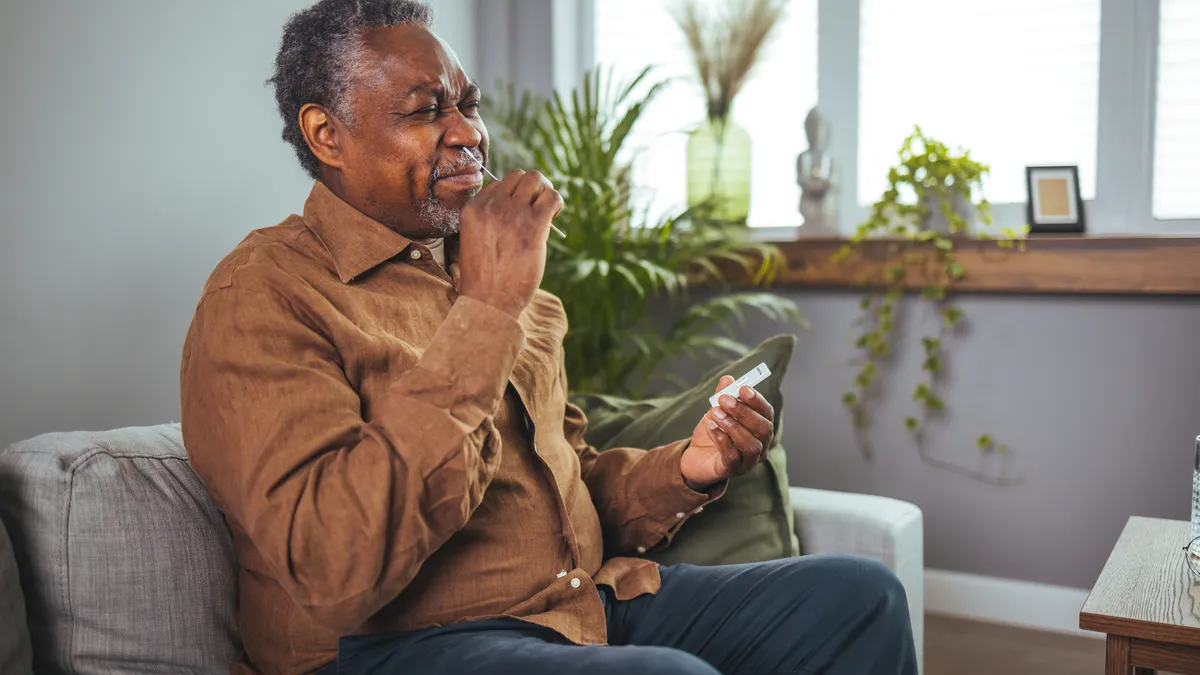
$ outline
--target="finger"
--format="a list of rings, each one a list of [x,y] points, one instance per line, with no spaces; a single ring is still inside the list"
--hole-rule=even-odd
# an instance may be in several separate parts
[[[510,196],[515,192],[526,172],[520,169],[511,169],[500,182],[504,189],[504,193]]]
[[[740,453],[742,459],[739,472],[743,473],[754,467],[760,460],[766,446],[765,442],[753,433],[736,419],[720,410],[714,410],[713,415],[718,426],[731,440]]]
[[[534,209],[540,217],[545,217],[547,222],[553,220],[562,210],[564,203],[561,194],[547,181],[549,188],[543,191],[534,203]]]
[[[746,386],[742,386],[737,397],[745,404],[756,411],[765,418],[773,423],[775,418],[775,412],[772,405],[758,392],[752,387]]]
[[[765,443],[769,441],[773,433],[773,423],[744,401],[740,401],[728,395],[721,395],[717,410],[739,421],[741,425],[745,427],[756,437]],[[756,396],[760,401],[762,396]]]
[[[722,464],[722,474],[726,476],[737,473],[743,462],[742,455],[732,440],[712,419],[706,423],[706,433],[719,452]]]
[[[715,392],[719,392],[726,387],[730,385],[734,382],[734,378],[729,375],[725,375],[720,378],[715,390]]]
[[[533,205],[542,192],[551,186],[549,180],[536,171],[531,170],[527,172],[522,176],[515,189],[512,196],[514,201],[518,204],[529,205]]]

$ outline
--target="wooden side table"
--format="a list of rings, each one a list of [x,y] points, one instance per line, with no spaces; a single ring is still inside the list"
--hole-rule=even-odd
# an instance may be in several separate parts
[[[1107,633],[1106,675],[1151,675],[1158,669],[1185,675],[1200,675],[1200,579],[1193,575],[1184,557],[1183,547],[1188,543],[1189,526],[1187,522],[1133,516],[1127,523],[1080,614],[1080,629]]]

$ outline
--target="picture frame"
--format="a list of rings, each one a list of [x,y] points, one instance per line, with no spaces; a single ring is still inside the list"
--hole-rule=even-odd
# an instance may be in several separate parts
[[[1084,205],[1079,188],[1078,167],[1074,165],[1057,166],[1026,166],[1027,190],[1027,220],[1031,233],[1084,233],[1086,229]]]

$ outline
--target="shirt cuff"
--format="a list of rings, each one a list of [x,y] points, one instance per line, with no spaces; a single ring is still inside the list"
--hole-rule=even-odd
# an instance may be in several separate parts
[[[650,451],[651,456],[646,458],[649,462],[645,474],[648,479],[643,485],[639,499],[644,513],[660,526],[656,529],[669,541],[682,525],[692,516],[700,512],[704,506],[720,498],[726,491],[728,480],[723,480],[711,486],[704,492],[698,492],[690,488],[683,479],[681,468],[681,457],[689,442],[685,439]]]

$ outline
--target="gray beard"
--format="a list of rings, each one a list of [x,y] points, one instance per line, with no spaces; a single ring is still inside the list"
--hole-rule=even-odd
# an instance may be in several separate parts
[[[421,221],[428,226],[439,236],[443,237],[457,234],[460,228],[460,220],[461,214],[460,210],[452,207],[431,194],[429,198],[422,200],[418,206],[418,211]],[[479,190],[473,190],[472,197]]]
[[[445,237],[457,233],[460,225],[460,212],[435,199],[421,201],[418,207],[419,216],[422,223],[428,226],[436,236]]]

